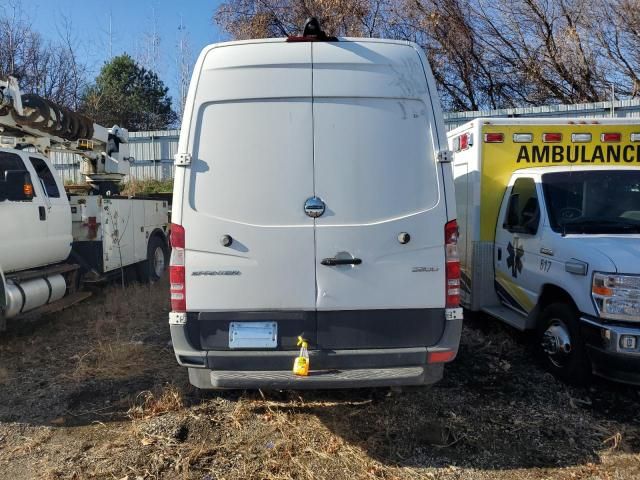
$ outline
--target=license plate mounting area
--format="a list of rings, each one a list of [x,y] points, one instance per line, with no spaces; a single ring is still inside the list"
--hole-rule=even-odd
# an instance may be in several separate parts
[[[278,344],[277,327],[277,322],[231,322],[229,326],[229,349],[276,349]]]

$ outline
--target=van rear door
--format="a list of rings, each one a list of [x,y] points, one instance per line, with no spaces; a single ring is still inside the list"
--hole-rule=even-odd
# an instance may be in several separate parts
[[[186,228],[186,245],[185,258],[187,311],[200,312],[275,312],[256,317],[249,314],[221,315],[226,324],[211,323],[211,338],[223,337],[220,344],[208,342],[206,332],[202,333],[202,348],[228,348],[226,337],[215,334],[228,327],[228,320],[249,320],[278,321],[282,310],[314,311],[315,301],[314,222],[304,211],[304,201],[313,195],[311,55],[310,44],[291,44],[284,48],[281,42],[216,46],[205,57],[195,97],[191,144],[191,171],[182,210],[182,223]],[[214,314],[200,318],[217,319]],[[225,247],[225,239],[232,243]]]
[[[426,78],[419,55],[410,45],[376,42],[339,42],[313,44],[314,146],[315,192],[326,204],[325,214],[316,219],[316,257],[318,341],[324,347],[340,348],[409,346],[411,342],[425,346],[425,337],[437,342],[442,327],[445,296],[444,227],[447,220],[436,158],[437,134]],[[361,332],[346,343],[340,341],[345,330],[357,326],[341,324],[341,319],[361,319]],[[429,334],[429,308],[438,318],[432,324],[434,331]]]

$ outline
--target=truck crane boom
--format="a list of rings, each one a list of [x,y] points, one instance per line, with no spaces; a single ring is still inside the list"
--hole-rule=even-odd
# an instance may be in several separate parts
[[[70,110],[35,94],[22,94],[14,76],[4,80],[0,79],[0,147],[21,149],[31,146],[35,148],[41,153],[48,156],[51,151],[58,150],[78,154],[82,160],[81,171],[87,182],[97,194],[119,194],[119,185],[124,177],[129,173],[131,158],[129,154],[128,131],[116,125],[108,129],[95,123],[84,115]]]

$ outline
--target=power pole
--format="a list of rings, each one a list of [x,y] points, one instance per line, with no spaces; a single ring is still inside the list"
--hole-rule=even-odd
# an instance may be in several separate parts
[[[110,10],[109,13],[109,59],[113,59],[113,40],[112,19],[112,10]]]
[[[188,31],[183,21],[183,17],[181,14],[180,19],[180,23],[178,27],[179,35],[178,45],[177,72],[177,83],[179,96],[177,108],[179,117],[181,120],[183,114],[191,75],[191,54],[189,44]]]

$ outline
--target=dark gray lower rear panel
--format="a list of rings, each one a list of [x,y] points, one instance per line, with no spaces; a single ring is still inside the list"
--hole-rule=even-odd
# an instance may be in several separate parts
[[[424,347],[435,345],[443,334],[445,322],[444,309],[394,309],[392,310],[362,310],[289,312],[285,311],[239,312],[212,312],[190,313],[187,327],[189,338],[195,348],[203,350],[229,350],[228,332],[230,322],[257,322],[274,321],[278,322],[278,346],[276,350],[296,350],[297,336],[303,336],[309,343],[310,348],[315,350],[396,348]]]

